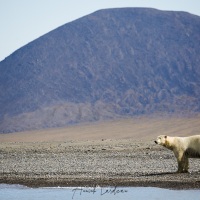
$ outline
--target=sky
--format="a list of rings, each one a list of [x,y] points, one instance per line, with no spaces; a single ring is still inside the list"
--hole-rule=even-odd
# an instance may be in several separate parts
[[[184,11],[200,16],[200,0],[0,0],[0,61],[1,61],[18,49],[48,32],[62,25],[94,12],[98,10],[108,8],[131,7],[147,7],[154,8],[162,10],[179,11]]]

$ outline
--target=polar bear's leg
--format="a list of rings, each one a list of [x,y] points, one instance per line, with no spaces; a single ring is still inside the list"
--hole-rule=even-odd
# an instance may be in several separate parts
[[[188,172],[188,168],[189,164],[188,159],[184,154],[179,154],[178,158],[177,156],[178,166],[178,171],[176,172],[180,173],[184,173]]]
[[[183,151],[179,151],[181,150],[177,151],[178,150],[175,151],[174,152],[175,156],[177,159],[178,164],[178,168],[177,173],[183,173],[184,171],[185,161],[185,157]]]
[[[182,173],[183,171],[183,165],[182,161],[178,160],[177,159],[178,163],[178,168],[177,173]]]
[[[175,148],[174,153],[177,160],[178,166],[177,174],[178,173],[184,172],[183,171],[183,163],[182,159],[183,157],[183,153],[179,153],[181,152],[179,151],[176,149]]]
[[[185,158],[184,165],[184,172],[188,172],[189,166],[189,160],[186,156]]]

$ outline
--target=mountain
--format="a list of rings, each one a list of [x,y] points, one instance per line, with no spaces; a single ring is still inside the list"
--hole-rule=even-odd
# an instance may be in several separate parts
[[[44,35],[16,51],[0,63],[0,132],[4,133],[52,127],[59,127],[82,122],[88,122],[126,117],[131,117],[136,115],[156,113],[200,113],[200,107],[200,17],[184,12],[174,12],[143,8],[122,8],[101,10],[64,25]]]

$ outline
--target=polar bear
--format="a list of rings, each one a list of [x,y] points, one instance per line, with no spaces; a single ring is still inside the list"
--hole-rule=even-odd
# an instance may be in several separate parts
[[[188,158],[200,158],[200,135],[196,135],[187,137],[172,137],[164,135],[159,135],[156,140],[155,143],[163,146],[173,151],[178,163],[178,168],[177,172],[180,173],[184,173],[188,172],[189,164]]]

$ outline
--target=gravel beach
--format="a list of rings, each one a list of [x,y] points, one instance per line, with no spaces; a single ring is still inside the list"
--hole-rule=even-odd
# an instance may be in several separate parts
[[[185,189],[194,188],[200,188],[200,173],[199,169],[200,163],[200,159],[190,159],[190,173],[179,174],[175,173],[177,169],[177,163],[172,151],[166,149],[158,145],[154,144],[154,141],[138,141],[131,139],[116,140],[104,139],[100,140],[88,141],[43,142],[28,142],[24,143],[20,142],[0,143],[0,183],[21,184],[33,187],[50,186],[137,186],[147,186],[167,188]]]

